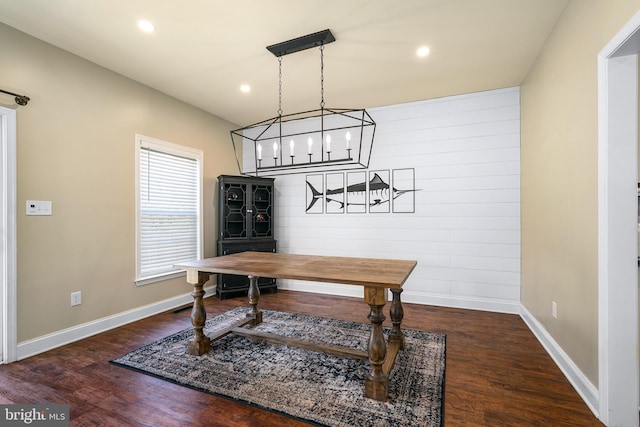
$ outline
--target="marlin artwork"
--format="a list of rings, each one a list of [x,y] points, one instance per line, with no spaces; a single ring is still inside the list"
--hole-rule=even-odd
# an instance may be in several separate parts
[[[341,210],[345,208],[357,206],[362,207],[361,212],[365,212],[366,205],[370,208],[387,204],[405,194],[419,191],[413,188],[409,189],[399,189],[392,187],[377,173],[373,173],[373,175],[367,184],[366,180],[345,186],[344,185],[336,188],[329,188],[325,191],[320,191],[314,187],[312,183],[307,180],[306,182],[308,190],[308,204],[305,211],[308,212],[320,201],[324,200],[328,206],[332,204],[337,204],[336,209]]]

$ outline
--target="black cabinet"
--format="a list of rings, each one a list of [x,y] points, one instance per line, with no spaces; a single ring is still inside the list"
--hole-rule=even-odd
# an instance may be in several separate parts
[[[276,252],[276,242],[274,238],[274,179],[223,175],[218,177],[218,255],[225,255],[233,253],[249,251]],[[224,299],[229,293],[246,294],[250,285],[247,277],[241,276],[218,274],[217,293],[220,299]],[[276,280],[269,278],[259,278],[258,285],[261,292],[266,290],[277,291]]]

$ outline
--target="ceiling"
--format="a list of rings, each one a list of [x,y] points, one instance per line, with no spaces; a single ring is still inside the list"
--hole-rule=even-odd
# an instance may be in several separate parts
[[[324,49],[324,97],[327,108],[366,108],[520,85],[564,8],[568,0],[192,0],[185,2],[158,0],[0,0],[0,21],[33,36],[239,125],[246,125],[276,116],[278,109],[278,60],[265,47],[329,28],[337,39]],[[315,48],[282,56],[282,108],[284,114],[320,108],[320,52]],[[156,25],[156,32],[142,33],[135,23],[144,18]],[[430,47],[430,55],[419,59],[414,52],[422,45]],[[242,84],[249,84],[252,91],[243,94],[239,89]]]

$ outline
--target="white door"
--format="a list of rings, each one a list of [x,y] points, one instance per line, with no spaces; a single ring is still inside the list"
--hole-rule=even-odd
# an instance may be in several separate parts
[[[16,110],[0,107],[0,250],[0,279],[2,291],[0,295],[0,363],[8,363],[16,360],[17,356],[16,277],[16,131]]]

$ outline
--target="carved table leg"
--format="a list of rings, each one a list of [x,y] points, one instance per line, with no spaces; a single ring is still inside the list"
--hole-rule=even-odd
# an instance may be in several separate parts
[[[248,276],[250,283],[248,294],[249,302],[251,306],[251,310],[246,314],[246,316],[254,319],[253,323],[254,327],[261,323],[262,323],[263,313],[258,309],[258,305],[260,294],[258,283],[258,277],[254,276]]]
[[[372,325],[371,333],[368,345],[368,352],[371,369],[365,381],[365,396],[376,400],[383,401],[388,400],[388,375],[383,372],[383,365],[386,357],[387,347],[382,328],[382,323],[386,319],[382,311],[386,301],[386,289],[382,288],[365,287],[364,292],[365,302],[369,305],[371,310],[368,317]]]
[[[195,335],[193,339],[188,342],[188,354],[199,356],[209,351],[210,345],[210,339],[204,335],[203,330],[206,319],[206,313],[203,302],[203,297],[205,293],[203,289],[204,283],[209,280],[210,273],[197,272],[197,278],[194,278],[195,274],[188,273],[188,282],[194,285],[194,289],[191,294],[194,300],[191,316],[191,321],[194,328]]]
[[[404,311],[401,302],[400,294],[402,293],[403,289],[391,289],[393,296],[390,311],[390,316],[393,327],[390,333],[389,338],[389,342],[398,342],[400,346],[400,350],[405,348],[405,338],[403,333],[401,329],[401,325],[404,315]]]

